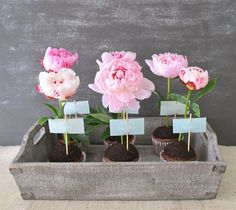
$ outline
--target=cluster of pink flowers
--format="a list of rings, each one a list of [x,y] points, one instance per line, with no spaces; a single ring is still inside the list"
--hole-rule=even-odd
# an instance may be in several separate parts
[[[94,84],[89,84],[89,88],[103,95],[102,100],[104,107],[108,107],[111,112],[120,112],[126,109],[131,109],[138,110],[140,107],[138,100],[142,100],[150,97],[152,92],[155,88],[154,84],[151,81],[144,77],[141,71],[141,67],[137,61],[135,61],[136,57],[136,54],[132,52],[126,52],[123,51],[119,52],[104,52],[101,57],[102,57],[102,61],[97,61],[100,70],[97,73],[95,77]]]
[[[155,88],[154,84],[142,75],[140,64],[136,60],[136,53],[133,52],[117,51],[105,52],[101,55],[102,61],[96,60],[99,66],[99,70],[96,74],[94,84],[89,84],[89,88],[103,95],[102,98],[103,106],[108,107],[111,112],[119,112],[126,109],[132,109],[137,110],[140,108],[139,101],[150,97]],[[79,57],[77,53],[73,53],[61,48],[59,49],[48,47],[42,61],[42,65],[46,71],[39,73],[39,85],[36,89],[48,97],[51,98],[62,100],[68,99],[75,94],[80,83],[80,79],[71,68],[77,61]],[[150,69],[154,74],[168,78],[174,78],[179,77],[189,90],[199,90],[207,85],[208,81],[208,72],[198,67],[188,67],[188,61],[185,56],[167,52],[159,55],[155,54],[152,56],[152,60],[145,60]]]
[[[167,78],[174,78],[179,77],[183,82],[189,90],[199,90],[207,85],[208,81],[208,72],[198,67],[188,67],[188,61],[186,57],[185,56],[166,52],[167,53],[159,54],[160,55],[155,54],[152,56],[152,60],[145,60],[150,69],[154,74]]]
[[[75,94],[78,88],[80,83],[80,79],[72,69],[72,67],[78,59],[78,53],[72,53],[62,48],[59,49],[48,47],[46,51],[45,55],[42,61],[42,65],[47,72],[40,72],[39,77],[39,86],[36,87],[36,90],[41,93],[42,93],[49,98],[64,100],[69,98]]]

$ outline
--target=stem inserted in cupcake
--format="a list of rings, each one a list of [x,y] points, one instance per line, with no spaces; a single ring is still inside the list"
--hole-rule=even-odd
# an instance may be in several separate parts
[[[64,113],[64,108],[63,101],[67,102],[68,99],[75,95],[80,83],[80,79],[76,74],[71,68],[77,62],[79,57],[77,53],[73,53],[65,49],[61,48],[60,49],[48,47],[40,65],[46,70],[39,73],[39,84],[36,88],[37,92],[44,94],[46,98],[51,100],[54,99],[58,100],[58,107],[56,107],[50,103],[44,103],[45,106],[50,109],[53,114],[52,116],[43,116],[38,120],[38,124],[42,125],[48,121],[55,120],[54,122],[63,122],[63,118],[66,122],[64,124],[68,122],[67,117]],[[56,133],[58,138],[55,146],[50,153],[54,157],[48,159],[50,160],[56,162],[73,161],[81,160],[81,153],[80,149],[73,143],[84,143],[88,140],[86,134],[74,133],[73,134],[65,132],[66,129],[56,129],[58,133]],[[60,155],[57,151],[58,147],[59,148],[63,148],[63,154],[61,154],[61,149],[60,150]],[[50,133],[51,132],[50,123],[49,124]],[[64,127],[62,126],[54,126],[57,127]],[[73,158],[70,158],[72,154]],[[83,138],[81,137],[83,134]]]
[[[136,53],[122,51],[118,52],[114,51],[112,52],[104,52],[101,57],[102,57],[102,61],[96,60],[99,66],[99,70],[96,74],[94,84],[89,84],[89,88],[103,95],[102,98],[102,102],[104,107],[109,109],[110,113],[121,113],[123,119],[122,124],[125,119],[128,123],[128,115],[127,110],[134,110],[138,111],[140,108],[139,100],[142,100],[150,97],[152,92],[155,88],[154,84],[151,81],[144,77],[141,71],[141,67],[136,60]],[[134,146],[129,145],[129,133],[122,133],[122,134],[126,136],[126,145],[124,145],[124,140],[120,132],[120,133],[113,136],[117,136],[121,135],[121,142],[120,146],[125,146],[126,152],[132,152],[132,149]],[[109,147],[109,152],[116,148],[123,149],[123,147],[115,146]],[[119,158],[114,158],[115,161],[119,161]]]
[[[196,102],[202,97],[206,94],[210,92],[214,88],[216,83],[216,79],[211,80],[209,81],[208,71],[202,69],[198,67],[187,67],[189,68],[184,68],[180,70],[179,76],[180,80],[184,83],[187,89],[187,94],[186,98],[185,111],[184,118],[187,118],[188,112],[191,110],[198,117],[200,117],[200,110],[199,106]],[[195,96],[191,102],[190,103],[190,98],[192,91],[198,91],[198,92]],[[182,139],[182,134],[179,134],[179,136],[178,140],[181,141]]]

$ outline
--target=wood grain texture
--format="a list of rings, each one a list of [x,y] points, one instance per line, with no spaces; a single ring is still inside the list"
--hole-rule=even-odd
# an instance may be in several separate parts
[[[103,51],[118,50],[129,50],[137,52],[137,58],[143,67],[144,75],[153,80],[158,89],[165,92],[165,80],[154,76],[144,62],[144,58],[150,58],[152,54],[167,51],[182,53],[188,56],[190,65],[198,65],[209,70],[211,77],[218,77],[217,89],[202,101],[202,116],[207,115],[211,124],[215,129],[219,137],[219,143],[228,145],[236,142],[230,137],[235,134],[233,126],[236,122],[236,113],[233,105],[235,101],[232,96],[236,94],[234,78],[236,77],[235,65],[236,49],[236,1],[232,0],[166,0],[126,0],[122,1],[102,0],[71,0],[67,1],[61,0],[24,0],[20,1],[14,0],[0,0],[0,69],[0,119],[1,145],[10,145],[19,144],[23,135],[34,120],[47,113],[41,104],[45,99],[34,91],[34,87],[37,83],[38,74],[40,70],[39,61],[48,46],[63,47],[79,53],[80,57],[79,65],[75,69],[81,79],[81,85],[76,97],[79,100],[88,99],[92,105],[101,104],[101,96],[88,89],[87,84],[92,83],[98,67],[95,61]],[[157,98],[153,95],[150,99],[142,102],[141,115],[150,116],[159,116],[158,110],[153,107]],[[176,91],[184,93],[184,88],[175,80],[172,86]],[[222,129],[222,124],[227,125]]]

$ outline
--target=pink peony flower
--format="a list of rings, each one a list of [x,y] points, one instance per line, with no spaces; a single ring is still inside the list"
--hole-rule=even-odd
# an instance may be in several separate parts
[[[42,62],[43,67],[48,71],[52,71],[57,72],[62,68],[71,68],[78,59],[78,55],[79,54],[75,53],[74,54],[62,48],[59,49],[55,48],[48,47],[46,51],[45,55]]]
[[[182,55],[174,54],[167,52],[166,53],[157,55],[158,54],[154,54],[152,57],[152,60],[145,60],[145,61],[150,68],[150,69],[154,74],[168,78],[176,78],[179,74],[180,69],[185,68],[189,65],[188,64],[187,57]]]
[[[109,107],[110,112],[120,112],[125,109],[131,109],[138,110],[140,107],[139,103],[136,99],[142,100],[151,96],[151,92],[155,89],[154,84],[149,80],[143,77],[143,75],[141,71],[141,67],[138,62],[134,61],[134,57],[130,56],[129,52],[127,53],[121,52],[122,57],[117,58],[113,56],[113,58],[106,63],[106,59],[103,59],[103,65],[99,65],[100,71],[96,73],[94,84],[89,84],[89,88],[90,88],[96,92],[103,94],[102,101],[104,107]],[[124,58],[126,54],[129,54],[128,59]],[[133,55],[135,55],[134,53],[130,53]],[[116,51],[116,55],[118,54]]]
[[[189,67],[187,68],[182,68],[179,73],[179,77],[185,84],[187,88],[187,89],[192,90],[198,90],[205,87],[207,85],[209,78],[208,73],[209,72],[198,67]]]
[[[104,68],[104,66],[108,64],[114,59],[115,59],[132,60],[133,62],[136,58],[136,53],[127,51],[128,52],[122,51],[114,51],[110,52],[104,52],[101,57],[102,58],[102,62],[98,60],[97,61],[98,64],[100,68]]]
[[[39,77],[39,86],[36,87],[36,90],[41,93],[42,93],[48,97],[51,98],[57,99],[64,100],[69,98],[75,94],[78,87],[79,87],[80,81],[79,77],[76,74],[73,70],[65,68],[63,68],[58,72],[40,72]]]

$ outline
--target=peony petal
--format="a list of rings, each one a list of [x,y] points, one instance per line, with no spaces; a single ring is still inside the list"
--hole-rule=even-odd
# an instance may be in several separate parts
[[[146,78],[143,78],[142,84],[143,82],[143,87],[147,90],[154,91],[155,90],[155,86],[153,82],[150,80]]]
[[[105,108],[107,108],[109,105],[109,98],[111,98],[107,95],[105,93],[102,97],[102,103]]]
[[[104,65],[100,60],[96,60],[96,62],[98,65],[101,71],[103,69]]]
[[[117,93],[116,92],[116,96],[120,101],[125,103],[135,98],[135,95],[131,92],[125,91],[121,91]]]
[[[114,96],[109,96],[109,108],[110,112],[115,112],[113,113],[121,112],[124,108],[124,103],[123,103],[118,99]]]
[[[125,59],[134,61],[136,58],[136,53],[128,51],[128,53],[127,51],[122,59]]]
[[[133,110],[139,110],[140,108],[140,103],[136,100],[135,99],[130,101],[127,103],[127,108]]]
[[[142,100],[150,97],[152,93],[152,91],[156,90],[155,89],[155,85],[154,87],[153,81],[152,83],[149,79],[145,78],[143,78],[141,86],[139,90],[135,92],[135,97],[138,99]]]
[[[100,89],[96,84],[89,84],[88,87],[94,91],[98,93],[103,94],[103,93]]]
[[[139,90],[135,92],[135,97],[140,100],[142,100],[146,98],[149,98],[151,96],[151,92],[143,89]]]
[[[156,74],[156,72],[154,68],[153,61],[151,60],[146,59],[145,61],[146,63],[149,67],[151,71],[155,74]]]
[[[179,78],[186,84],[189,80],[189,78],[187,68],[182,68],[179,73]]]
[[[112,53],[104,52],[101,57],[102,58],[102,62],[105,64],[109,63],[114,59],[112,55],[110,54]]]

